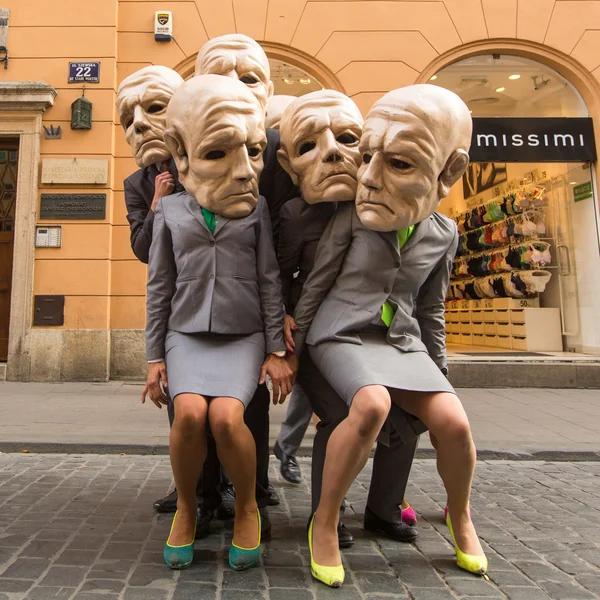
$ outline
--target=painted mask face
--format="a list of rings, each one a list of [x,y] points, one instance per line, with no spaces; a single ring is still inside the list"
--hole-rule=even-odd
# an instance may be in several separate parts
[[[456,94],[436,86],[427,84],[409,86],[388,93],[374,105],[367,115],[360,147],[363,162],[358,173],[359,182],[356,199],[357,213],[363,224],[370,229],[381,231],[400,230],[428,218],[437,208],[441,199],[447,195],[451,187],[462,175],[468,165],[468,151],[471,139],[472,122],[468,108]]]
[[[220,215],[231,218],[241,218],[251,213],[258,201],[258,180],[263,167],[262,155],[266,145],[263,109],[247,87],[237,80],[213,75],[197,76],[188,81],[175,93],[167,111],[167,128],[165,140],[177,166],[181,183],[203,208]]]
[[[282,115],[285,110],[292,102],[296,100],[296,96],[282,95],[274,95],[271,99],[268,105],[266,119],[265,123],[267,128],[279,129]]]
[[[248,87],[257,99],[265,111],[270,100],[273,95],[274,87],[270,79],[270,67],[268,59],[263,49],[256,41],[249,37],[241,34],[230,34],[211,39],[201,48],[197,59],[195,71],[196,76],[207,74],[220,75],[238,79]]]
[[[160,66],[148,66],[125,78],[119,87],[117,95],[117,104],[120,121],[125,131],[126,138],[138,167],[146,167],[156,162],[168,159],[170,155],[163,138],[166,125],[166,110],[170,100],[176,90],[185,82],[178,73],[166,67]]]
[[[321,90],[298,97],[285,111],[280,122],[281,148],[278,152],[278,159],[283,168],[287,171],[295,185],[299,187],[303,198],[308,204],[354,200],[356,193],[357,168],[360,163],[359,140],[361,135],[363,120],[359,110],[352,100],[343,94],[332,90]]]

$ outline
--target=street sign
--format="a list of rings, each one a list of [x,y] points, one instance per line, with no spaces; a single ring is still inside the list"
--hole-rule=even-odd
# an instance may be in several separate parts
[[[100,62],[69,62],[69,73],[68,82],[69,84],[76,83],[99,83]]]

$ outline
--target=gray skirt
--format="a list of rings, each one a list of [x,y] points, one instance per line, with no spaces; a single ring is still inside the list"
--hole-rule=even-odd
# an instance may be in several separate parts
[[[446,392],[455,393],[454,388],[426,352],[404,352],[390,345],[386,340],[387,329],[378,327],[381,331],[370,329],[359,333],[362,345],[344,342],[331,341],[308,347],[312,359],[323,375],[341,398],[350,406],[354,396],[361,388],[370,385],[382,385],[392,390],[427,392]]]
[[[179,394],[192,393],[210,397],[232,397],[241,401],[247,407],[256,391],[261,367],[265,358],[265,341],[263,332],[246,335],[229,335],[209,333],[189,334],[168,330],[165,343],[165,355],[169,394],[172,400]]]

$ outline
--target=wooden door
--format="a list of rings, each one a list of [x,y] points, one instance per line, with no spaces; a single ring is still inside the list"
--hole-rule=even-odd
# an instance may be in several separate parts
[[[8,347],[13,256],[16,193],[18,154],[18,140],[0,139],[0,361],[7,361]]]

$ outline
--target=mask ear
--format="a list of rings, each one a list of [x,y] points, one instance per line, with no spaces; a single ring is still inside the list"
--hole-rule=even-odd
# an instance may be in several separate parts
[[[463,175],[469,163],[469,157],[467,152],[462,149],[457,149],[452,153],[439,177],[438,184],[438,194],[440,199],[446,197],[449,193],[452,187]]]
[[[287,172],[295,186],[299,186],[299,181],[297,176],[291,168],[291,167],[287,153],[283,148],[280,148],[277,153],[277,156],[279,163],[283,169]]]
[[[270,80],[269,79],[269,84],[267,90],[268,94],[267,103],[266,102],[268,108],[269,103],[271,100],[274,94],[274,85],[272,81]]]
[[[187,174],[189,167],[189,161],[183,139],[175,127],[169,127],[164,134],[164,141],[172,156],[175,162],[178,172],[183,175]]]

